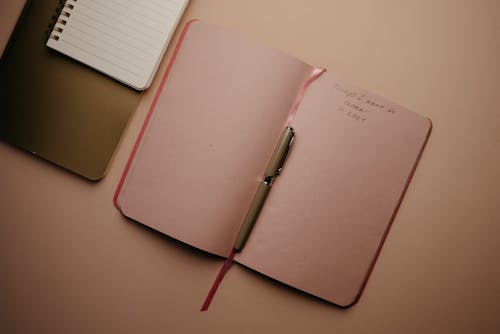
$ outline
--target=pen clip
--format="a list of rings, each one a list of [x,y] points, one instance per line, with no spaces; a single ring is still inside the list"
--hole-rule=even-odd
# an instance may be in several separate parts
[[[286,152],[283,157],[281,161],[281,164],[277,172],[277,174],[278,176],[281,172],[289,154],[290,150],[295,138],[295,135],[293,131],[293,128],[291,128],[292,130],[292,136],[288,144]]]
[[[278,143],[274,151],[266,169],[264,177],[266,180],[269,176],[273,179],[280,174],[281,171],[288,155],[292,144],[294,140],[295,136],[293,128],[289,127],[286,127],[279,138]]]

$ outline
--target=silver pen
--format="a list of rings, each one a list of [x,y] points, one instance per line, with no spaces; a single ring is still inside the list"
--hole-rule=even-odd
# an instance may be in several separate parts
[[[233,248],[237,251],[242,250],[259,215],[265,202],[274,181],[280,173],[295,137],[294,130],[290,127],[286,127],[283,131],[280,137],[265,171],[263,180],[261,181],[252,201],[251,205],[243,222]]]

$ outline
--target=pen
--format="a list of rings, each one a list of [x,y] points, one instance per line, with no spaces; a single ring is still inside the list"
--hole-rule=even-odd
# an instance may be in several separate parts
[[[258,188],[243,222],[234,245],[234,250],[238,251],[242,250],[257,219],[265,202],[272,185],[275,179],[280,173],[294,139],[294,130],[290,127],[286,127],[283,131],[280,137],[265,171],[263,180],[259,184]]]

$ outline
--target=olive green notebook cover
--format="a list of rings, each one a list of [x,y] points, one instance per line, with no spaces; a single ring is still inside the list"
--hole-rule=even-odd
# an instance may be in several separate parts
[[[98,180],[105,175],[112,156],[130,116],[135,109],[141,96],[140,92],[126,86],[100,73],[45,46],[53,19],[62,4],[57,0],[31,1],[26,6],[0,62],[0,139],[30,152],[89,179]]]

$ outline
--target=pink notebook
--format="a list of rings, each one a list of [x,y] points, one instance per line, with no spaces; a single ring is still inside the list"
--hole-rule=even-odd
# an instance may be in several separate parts
[[[115,205],[126,216],[197,248],[224,257],[230,254],[236,237],[279,136],[286,123],[294,126],[296,138],[281,175],[277,178],[245,247],[233,260],[241,264],[291,286],[341,306],[349,306],[357,301],[376,259],[430,133],[430,120],[382,98],[337,79],[332,75],[290,56],[217,27],[198,21],[192,21],[186,25],[115,194]]]

